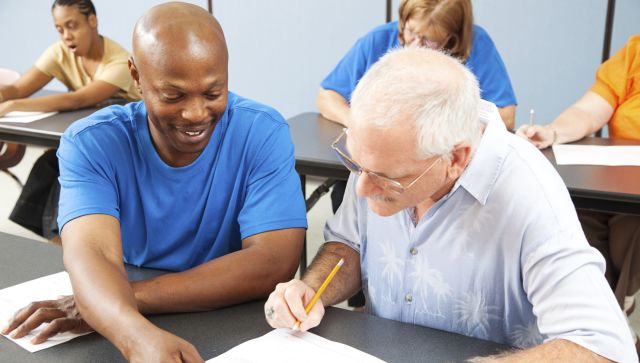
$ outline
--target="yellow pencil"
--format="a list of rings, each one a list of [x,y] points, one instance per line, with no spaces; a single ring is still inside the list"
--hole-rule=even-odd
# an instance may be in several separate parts
[[[344,262],[344,258],[341,258],[329,274],[311,300],[307,306],[306,305],[305,311],[307,314],[309,313],[328,285],[334,277]],[[295,330],[299,329],[301,322],[297,320],[296,321],[293,328],[291,329]]]

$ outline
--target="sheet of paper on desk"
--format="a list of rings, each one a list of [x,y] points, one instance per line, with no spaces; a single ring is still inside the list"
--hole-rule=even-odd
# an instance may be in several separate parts
[[[593,165],[616,166],[640,166],[640,146],[609,146],[587,145],[553,145],[553,151],[557,165]]]
[[[72,288],[67,272],[60,272],[0,290],[0,324],[3,328],[12,317],[16,311],[24,307],[33,301],[48,300],[53,300],[62,295],[68,295],[72,294]],[[40,344],[34,345],[29,341],[47,325],[45,324],[35,330],[23,338],[17,339],[13,339],[7,336],[6,337],[30,352],[34,352],[63,343],[83,334],[63,333],[55,336]]]
[[[29,112],[17,111],[13,111],[6,114],[2,117],[0,117],[0,122],[25,123],[33,122],[53,115],[58,112]]]
[[[303,362],[307,363],[348,362],[371,363],[385,363],[382,360],[344,344],[338,343],[308,332],[293,331],[289,329],[277,329],[262,336],[239,345],[219,356],[209,360],[205,363],[266,363],[270,362],[287,363],[298,363]]]

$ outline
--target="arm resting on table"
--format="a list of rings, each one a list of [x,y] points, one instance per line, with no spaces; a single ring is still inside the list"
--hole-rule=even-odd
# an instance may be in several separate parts
[[[260,233],[249,237],[243,240],[243,249],[215,259],[183,272],[164,275],[153,279],[132,283],[140,312],[147,313],[181,312],[209,310],[266,297],[274,288],[277,283],[291,279],[294,275],[299,263],[305,230],[298,228],[293,228]]]
[[[319,110],[323,117],[348,127],[349,125],[348,121],[350,116],[350,107],[348,102],[338,93],[334,91],[321,88],[318,93],[316,101]]]

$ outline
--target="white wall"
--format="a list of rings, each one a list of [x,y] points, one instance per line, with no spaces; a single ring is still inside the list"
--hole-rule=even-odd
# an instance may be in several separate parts
[[[385,20],[385,0],[214,0],[214,12],[224,27],[230,51],[230,86],[233,91],[274,106],[287,118],[302,112],[316,110],[314,99],[319,83],[357,38]],[[593,80],[596,67],[600,62],[607,0],[473,0],[476,21],[490,33],[503,57],[513,82],[519,104],[517,115],[517,124],[527,121],[530,107],[536,109],[536,122],[547,123],[585,92]],[[49,2],[30,0],[0,0],[0,42],[4,50],[0,54],[0,67],[14,68],[24,72],[35,60],[44,48],[57,39],[52,23]],[[131,29],[137,18],[148,8],[163,1],[151,0],[95,0],[102,33],[130,49]],[[637,20],[640,9],[640,2],[636,0],[618,0],[612,46],[612,54],[622,46],[630,34],[640,33],[640,26]],[[206,8],[206,0],[190,1]],[[394,0],[393,15],[396,19],[398,0]]]
[[[359,37],[378,24],[383,23],[385,19],[384,0],[325,0],[321,1],[301,0],[214,0],[214,13],[223,26],[230,52],[230,89],[240,94],[274,106],[287,118],[306,111],[316,110],[315,97],[321,81]]]

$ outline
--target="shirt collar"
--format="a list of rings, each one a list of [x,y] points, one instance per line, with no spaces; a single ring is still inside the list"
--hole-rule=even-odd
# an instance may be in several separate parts
[[[480,122],[486,125],[485,129],[477,148],[470,162],[456,182],[450,193],[451,195],[458,187],[462,187],[480,203],[484,205],[499,175],[508,150],[506,137],[508,133],[495,105],[487,101],[481,100],[479,116]]]

